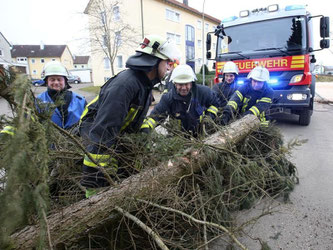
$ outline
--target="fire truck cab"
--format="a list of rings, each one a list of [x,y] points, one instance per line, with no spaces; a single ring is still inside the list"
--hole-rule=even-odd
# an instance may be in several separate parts
[[[207,58],[211,59],[211,33],[217,37],[216,49],[215,66],[216,72],[215,83],[218,83],[222,76],[223,65],[228,61],[233,61],[238,65],[240,73],[238,79],[238,84],[247,84],[246,76],[256,65],[261,65],[267,68],[270,72],[270,81],[268,82],[274,91],[274,97],[272,106],[270,112],[271,114],[280,112],[299,115],[299,125],[309,125],[311,118],[315,93],[315,76],[312,72],[316,61],[314,51],[329,48],[329,29],[329,18],[323,16],[312,16],[303,5],[291,5],[281,9],[279,5],[275,4],[267,7],[258,9],[241,11],[238,16],[233,16],[222,20],[220,24],[215,31],[207,34],[206,46],[207,48]],[[313,27],[312,19],[320,17],[320,49],[315,49],[313,39]]]

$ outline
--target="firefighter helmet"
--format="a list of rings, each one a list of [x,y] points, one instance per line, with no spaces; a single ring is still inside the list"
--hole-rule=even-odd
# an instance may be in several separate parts
[[[62,64],[58,61],[52,61],[48,63],[43,67],[42,74],[41,74],[43,79],[44,79],[45,81],[46,77],[53,75],[64,76],[67,80],[69,75],[67,70],[63,64]]]
[[[148,54],[161,59],[163,60],[167,60],[168,59],[172,61],[175,59],[180,57],[180,52],[174,43],[173,43],[169,40],[156,35],[152,35],[145,37],[143,41],[140,45],[136,50],[136,52],[140,52]]]
[[[257,81],[260,81],[265,82],[269,81],[270,77],[269,71],[265,68],[261,66],[256,66],[258,67],[253,68],[249,74],[248,74],[247,78],[249,79],[253,79]]]
[[[230,61],[226,62],[223,68],[222,74],[223,72],[223,74],[228,73],[233,73],[238,75],[239,74],[239,70],[237,66],[234,62]]]
[[[175,68],[172,72],[170,80],[174,82],[173,83],[183,84],[196,81],[197,79],[195,74],[194,73],[192,68],[188,65],[184,64],[185,65],[180,65]]]

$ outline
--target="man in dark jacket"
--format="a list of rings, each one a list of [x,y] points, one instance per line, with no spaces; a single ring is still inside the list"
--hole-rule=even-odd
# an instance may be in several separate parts
[[[87,188],[86,197],[90,196],[96,192],[95,188],[107,186],[110,184],[106,179],[104,175],[97,167],[103,167],[112,176],[116,175],[118,170],[118,163],[116,158],[111,155],[109,149],[114,149],[118,137],[124,132],[131,133],[138,132],[147,113],[151,100],[152,93],[151,92],[153,85],[162,79],[169,68],[169,63],[175,56],[173,53],[177,50],[174,44],[158,36],[147,36],[140,45],[135,54],[128,59],[126,63],[127,70],[121,72],[106,82],[101,89],[99,95],[90,103],[82,116],[80,128],[80,134],[88,143],[87,150],[90,154],[85,156],[83,170],[84,175],[81,184]]]
[[[257,66],[249,73],[247,77],[250,81],[239,88],[231,97],[223,112],[221,119],[221,124],[224,125],[228,124],[232,117],[232,115],[236,113],[242,116],[250,114],[257,116],[260,120],[261,126],[266,127],[270,124],[266,116],[265,112],[271,107],[273,95],[273,91],[267,83],[270,77],[269,72],[265,67]]]
[[[239,73],[239,70],[237,66],[234,62],[230,61],[226,62],[223,68],[222,75],[222,82],[218,83],[219,84],[214,85],[212,89],[217,93],[219,99],[220,105],[220,107],[224,107],[227,103],[232,95],[236,90],[238,86],[237,85],[237,77]]]
[[[164,121],[169,115],[170,118],[180,120],[181,129],[196,137],[199,131],[199,126],[205,115],[209,116],[214,119],[215,119],[217,112],[218,101],[214,92],[209,88],[205,86],[195,84],[196,77],[192,69],[189,65],[181,65],[173,70],[170,80],[176,85],[167,93],[162,96],[160,102],[155,107],[148,118],[146,119],[141,128],[143,132],[148,132]]]

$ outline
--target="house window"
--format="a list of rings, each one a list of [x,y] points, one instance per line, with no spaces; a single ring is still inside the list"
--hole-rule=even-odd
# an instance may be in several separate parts
[[[119,31],[117,32],[115,32],[115,42],[118,47],[121,46],[122,41],[121,36],[121,32]]]
[[[215,31],[216,27],[217,26],[212,26],[212,31]]]
[[[56,61],[56,59],[54,58],[52,58],[52,61]]]
[[[167,32],[166,35],[167,33],[167,38],[173,41],[177,44],[179,44],[177,45],[181,44],[181,36],[177,34]]]
[[[192,26],[188,25],[186,25],[186,32],[185,36],[186,34],[186,39],[187,41],[191,41],[194,42],[194,28]]]
[[[32,65],[33,64],[35,63],[35,59],[33,57],[31,60]]]
[[[202,40],[197,40],[197,44],[198,48],[202,48]]]
[[[123,66],[123,60],[121,55],[119,56],[117,56],[117,66],[118,68],[122,68]]]
[[[214,51],[216,48],[216,43],[212,43],[212,50]]]
[[[77,65],[74,65],[74,68],[77,68]]]
[[[104,58],[104,69],[110,69],[110,62],[109,58],[105,57],[107,58]]]
[[[197,20],[197,27],[198,29],[202,29],[202,24],[201,20]]]
[[[33,75],[37,75],[37,70],[33,70],[32,73]]]
[[[43,59],[42,57],[40,60],[41,63],[44,63],[45,61],[44,57]]]
[[[101,18],[101,22],[103,25],[106,24],[106,12],[104,11],[100,13]]]
[[[84,65],[81,65],[81,68],[84,68]]]
[[[207,23],[205,23],[205,31],[208,31],[209,27],[209,24]]]
[[[174,11],[169,9],[166,9],[166,19],[172,21],[176,22],[180,22],[180,13]]]
[[[120,20],[120,17],[119,6],[115,6],[114,8],[113,6],[113,20],[116,21]]]
[[[0,56],[3,56],[3,51],[4,50],[0,49]]]

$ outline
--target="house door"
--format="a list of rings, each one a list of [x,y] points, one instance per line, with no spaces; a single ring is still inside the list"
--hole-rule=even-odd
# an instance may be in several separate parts
[[[186,60],[186,64],[187,64],[192,67],[192,68],[195,72],[195,45],[194,47],[195,41],[195,31],[194,27],[190,25],[186,25],[185,28],[185,46]]]

